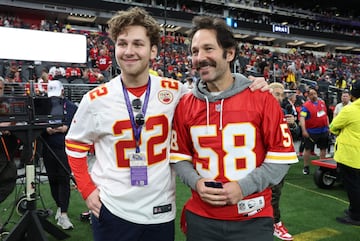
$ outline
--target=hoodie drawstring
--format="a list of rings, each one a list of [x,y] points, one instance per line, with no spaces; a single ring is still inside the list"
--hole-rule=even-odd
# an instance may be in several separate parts
[[[209,101],[207,96],[204,96],[206,101],[206,112],[207,124],[206,122],[207,126],[207,128],[206,129],[208,134],[209,130],[208,132],[209,124],[209,117],[210,119],[209,114]]]
[[[220,113],[220,117],[219,130],[221,131],[223,128],[223,107],[224,99],[221,99]]]
[[[206,101],[206,113],[207,123],[206,121],[207,127],[207,132],[208,134],[208,130],[210,122],[210,118],[209,101],[207,96],[204,96],[204,97]],[[221,131],[223,128],[223,109],[224,99],[221,99],[220,110],[220,117],[219,130]]]

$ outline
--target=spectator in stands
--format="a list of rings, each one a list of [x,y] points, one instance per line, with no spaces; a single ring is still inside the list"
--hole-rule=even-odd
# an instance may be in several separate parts
[[[55,219],[60,227],[65,230],[74,228],[74,226],[71,222],[67,214],[70,200],[70,181],[71,171],[65,151],[65,136],[71,124],[74,115],[77,109],[76,105],[64,97],[64,90],[61,82],[57,80],[53,80],[48,85],[48,90],[47,95],[50,97],[53,104],[52,111],[53,115],[60,115],[65,112],[65,121],[58,125],[51,127],[47,127],[45,133],[43,133],[44,139],[56,156],[54,156],[52,152],[45,147],[43,149],[43,158],[50,185],[51,194],[56,203],[57,207],[58,207],[55,215]],[[55,110],[59,109],[59,111]]]
[[[112,65],[112,60],[110,56],[106,53],[106,49],[101,49],[99,52],[99,57],[98,55],[96,63],[98,70],[99,68],[100,72],[104,77],[105,81],[108,81],[111,73],[110,73]]]
[[[83,71],[83,75],[82,78],[83,78],[85,83],[92,84],[98,84],[103,82],[104,81],[104,77],[99,71],[97,68],[87,68]]]
[[[70,64],[72,65],[66,68],[66,79],[67,79],[70,84],[73,80],[78,79],[82,77],[82,72],[80,68],[76,66],[76,64],[72,63],[74,64]]]
[[[0,76],[0,96],[1,98],[4,94],[5,88],[5,82],[4,78]]]
[[[167,77],[177,80],[178,80],[178,76],[176,74],[174,70],[174,66],[170,65],[169,67],[168,65],[167,72]]]
[[[344,90],[341,95],[341,103],[338,103],[335,107],[335,109],[333,113],[333,118],[335,118],[337,116],[344,106],[349,105],[351,104],[350,95],[349,91],[348,90]]]
[[[335,87],[336,87],[343,90],[347,88],[347,84],[346,77],[343,75],[342,75],[339,77],[338,78],[335,83]]]
[[[345,211],[343,217],[337,217],[336,220],[341,223],[360,226],[360,110],[360,79],[359,79],[352,82],[351,89],[351,95],[353,102],[350,106],[346,106],[333,120],[330,125],[330,131],[336,135],[337,135],[335,147],[335,153],[334,158],[340,171],[341,178],[348,196],[349,202],[349,207]]]
[[[13,72],[11,72],[6,76],[5,81],[5,85],[4,94],[7,95],[24,95],[25,93],[25,91],[24,86],[23,86],[15,81],[15,73]]]
[[[60,65],[60,63],[57,63],[49,69],[49,79],[52,80],[57,80],[61,79],[66,78],[66,72],[65,68]]]
[[[292,64],[288,66],[287,69],[285,76],[285,82],[288,88],[291,89],[296,89],[296,78],[295,74],[296,70],[295,68],[295,64]]]
[[[97,67],[96,62],[99,55],[99,50],[97,44],[92,42],[91,40],[92,44],[92,47],[90,48],[89,57],[90,55],[91,66],[92,68],[96,68]]]
[[[304,151],[303,158],[304,162],[303,175],[310,175],[310,159],[311,151],[316,144],[320,151],[320,159],[324,159],[326,156],[326,151],[328,147],[329,137],[329,121],[327,113],[327,109],[326,105],[324,101],[319,99],[317,92],[313,87],[309,91],[309,100],[304,103],[301,110],[300,117],[300,125],[302,130],[302,134],[304,138]]]
[[[49,80],[49,75],[46,68],[44,68],[41,73],[40,79],[39,77],[37,80],[37,84],[38,94],[42,96],[47,94],[47,87]]]

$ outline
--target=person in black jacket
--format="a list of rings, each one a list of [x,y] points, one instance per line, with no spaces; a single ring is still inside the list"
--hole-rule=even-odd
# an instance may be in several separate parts
[[[63,111],[65,120],[57,125],[56,122],[52,121],[53,125],[47,127],[45,132],[43,133],[43,137],[47,144],[48,148],[44,147],[43,150],[43,158],[49,181],[52,196],[57,204],[57,211],[55,217],[57,221],[57,225],[61,226],[64,229],[72,229],[73,225],[70,220],[67,214],[70,197],[70,183],[71,173],[66,153],[65,152],[65,136],[70,126],[73,117],[77,109],[76,105],[64,97],[63,86],[60,81],[54,80],[48,83],[48,95],[51,99],[52,105],[52,114],[57,115],[62,113],[58,113]],[[51,151],[47,150],[51,147]]]

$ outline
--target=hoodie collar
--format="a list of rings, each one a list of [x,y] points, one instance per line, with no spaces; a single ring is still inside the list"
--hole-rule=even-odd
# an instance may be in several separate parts
[[[199,80],[196,84],[195,88],[193,89],[193,93],[196,98],[203,100],[206,102],[206,111],[207,127],[209,127],[210,123],[210,112],[209,110],[210,102],[215,102],[221,100],[220,109],[219,114],[220,112],[220,117],[219,130],[222,130],[223,126],[223,111],[224,101],[225,99],[243,91],[244,90],[249,87],[249,86],[252,82],[243,75],[234,73],[236,74],[233,74],[234,82],[232,86],[226,90],[217,95],[214,95],[210,92],[208,90],[205,83],[201,80]]]

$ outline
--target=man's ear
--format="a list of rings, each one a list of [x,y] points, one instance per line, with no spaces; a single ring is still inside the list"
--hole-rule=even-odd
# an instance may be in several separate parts
[[[154,44],[151,48],[150,58],[151,60],[156,58],[158,51],[158,47],[155,45]]]
[[[235,56],[235,48],[227,48],[229,49],[225,49],[223,55],[224,59],[228,60],[228,62],[230,62],[234,60]]]

